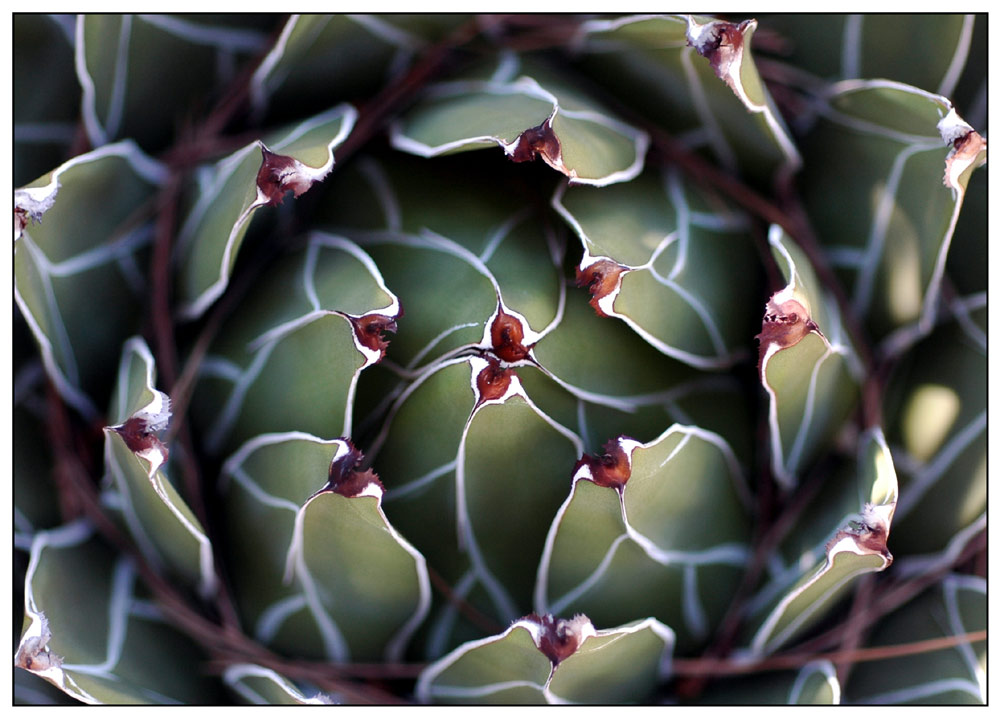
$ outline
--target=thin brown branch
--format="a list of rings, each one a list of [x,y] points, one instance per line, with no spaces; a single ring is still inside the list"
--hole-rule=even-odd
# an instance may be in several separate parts
[[[674,673],[678,675],[707,676],[718,676],[735,675],[801,668],[811,662],[824,660],[836,664],[868,662],[933,652],[957,646],[987,640],[987,629],[962,634],[922,640],[909,643],[842,650],[825,653],[795,653],[773,656],[754,662],[740,662],[729,660],[701,659],[674,659],[673,664]]]
[[[455,594],[453,590],[443,577],[429,566],[427,568],[430,580],[434,586],[445,598],[448,602],[455,606],[458,611],[479,628],[487,634],[495,634],[505,629],[500,625],[493,619],[482,613],[471,604]]]

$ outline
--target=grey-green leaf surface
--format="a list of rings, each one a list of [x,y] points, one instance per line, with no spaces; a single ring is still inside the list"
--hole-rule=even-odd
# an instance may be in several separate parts
[[[845,688],[845,702],[881,705],[958,705],[987,703],[987,641],[980,640],[975,642],[961,642],[954,646],[895,658],[855,667]],[[958,638],[987,628],[987,581],[979,576],[950,574],[923,594],[880,620],[876,625],[868,642],[870,648],[887,647],[942,638]]]
[[[836,303],[818,282],[807,258],[781,228],[775,225],[769,231],[769,241],[774,256],[788,284],[770,299],[760,338],[760,376],[770,404],[768,416],[772,470],[780,485],[789,489],[797,484],[799,474],[817,452],[828,445],[856,402],[861,367],[841,321]],[[788,336],[782,326],[797,327],[802,335]],[[772,335],[769,325],[777,327]]]
[[[339,106],[270,135],[263,141],[253,142],[211,167],[203,168],[196,178],[196,199],[181,229],[178,244],[180,266],[178,292],[179,313],[184,318],[193,319],[204,313],[226,288],[241,245],[253,215],[264,205],[280,203],[290,189],[296,198],[328,175],[334,166],[334,150],[350,133],[358,116],[356,110],[348,105]]]
[[[253,664],[233,664],[227,667],[222,677],[227,686],[246,703],[253,705],[323,705],[329,702],[321,694],[313,693],[308,695],[288,679],[270,668]]]
[[[850,14],[788,14],[764,16],[759,20],[770,29],[797,40],[782,49],[780,60],[824,79],[833,81],[850,79],[889,78],[950,97],[967,62],[974,26],[979,24],[973,15],[947,14],[886,14],[872,13]]]
[[[534,610],[559,614],[583,612],[604,624],[613,624],[637,615],[649,614],[671,626],[677,635],[677,651],[686,654],[708,638],[709,626],[717,624],[737,586],[749,554],[748,488],[735,456],[722,438],[699,428],[675,425],[646,445],[624,437],[608,443],[608,460],[578,462],[572,486],[549,531],[538,572]],[[604,483],[601,470],[612,458],[625,479],[622,485]]]
[[[400,302],[389,289],[369,255],[344,238],[317,232],[308,238],[307,247],[276,262],[217,337],[202,364],[192,411],[204,433],[207,450],[217,454],[230,452],[254,436],[265,432],[302,431],[323,437],[351,436],[355,389],[360,372],[383,358],[382,331],[393,331],[396,318],[401,314]]]
[[[201,523],[172,484],[164,467],[168,457],[167,448],[154,435],[165,428],[170,417],[170,397],[155,388],[155,362],[149,349],[141,338],[133,337],[125,343],[119,365],[117,386],[108,415],[113,424],[105,428],[105,468],[113,483],[116,503],[120,506],[125,524],[147,559],[179,576],[206,598],[213,594],[217,584],[212,545]]]
[[[15,191],[14,297],[35,338],[47,374],[65,401],[86,416],[95,416],[108,399],[116,365],[105,358],[104,347],[118,347],[136,331],[142,297],[148,289],[144,269],[146,265],[145,251],[152,239],[152,218],[154,195],[166,176],[164,168],[146,155],[132,141],[122,141],[75,157],[28,185]]]
[[[634,15],[609,20],[593,19],[582,24],[579,32],[580,64],[605,89],[681,139],[687,146],[706,153],[713,161],[735,173],[741,173],[763,181],[774,181],[776,174],[787,175],[800,167],[801,159],[782,118],[759,75],[749,44],[758,23],[752,20],[736,24],[700,16],[664,15]]]
[[[396,148],[424,157],[430,157],[493,145],[501,148],[508,157],[518,162],[539,157],[555,170],[567,176],[571,182],[601,186],[632,179],[642,170],[649,141],[647,134],[622,122],[596,103],[562,87],[558,80],[537,79],[527,67],[522,75],[519,61],[512,55],[505,55],[488,79],[456,80],[431,86],[418,104],[393,126],[391,140]]]
[[[250,86],[250,96],[255,112],[281,117],[314,112],[347,98],[374,93],[386,82],[397,78],[407,69],[417,54],[467,18],[461,15],[343,14],[291,14],[271,49],[254,72]]]
[[[92,14],[77,16],[74,38],[77,75],[82,92],[82,117],[91,145],[96,147],[121,137],[130,137],[149,150],[158,149],[169,138],[182,117],[175,113],[232,79],[237,59],[248,58],[266,45],[266,31],[207,22],[197,16]],[[155,76],[156,82],[146,81]]]
[[[668,627],[651,618],[610,629],[596,631],[586,616],[578,616],[571,621],[580,641],[574,652],[556,663],[542,651],[544,629],[536,616],[529,616],[515,622],[499,635],[465,643],[427,668],[418,679],[416,694],[420,702],[492,704],[601,704],[642,702],[648,699],[657,681],[666,675],[673,646],[673,633]],[[628,665],[628,671],[621,671],[621,665]]]
[[[346,473],[352,473],[356,452],[346,440],[323,440],[302,432],[262,435],[246,443],[223,466],[226,520],[229,532],[230,567],[237,601],[252,633],[262,643],[296,655],[341,662],[399,660],[414,630],[425,617],[430,601],[430,584],[423,556],[388,522],[382,509],[382,488],[374,477],[365,477],[356,490],[343,492],[327,481],[335,462],[347,462]]]
[[[913,343],[913,335],[926,334],[935,322],[947,255],[972,172],[986,162],[986,142],[957,114],[949,98],[890,80],[848,80],[835,84],[816,107],[821,119],[802,145],[807,161],[803,174],[804,200],[831,261],[845,281],[854,311],[865,318],[869,332],[887,342],[885,350],[897,353]],[[842,198],[835,210],[827,199],[835,192]]]
[[[749,653],[754,656],[768,654],[800,635],[825,615],[860,575],[887,569],[894,560],[887,543],[899,495],[897,478],[891,455],[880,428],[866,431],[860,439],[856,469],[830,479],[829,484],[815,501],[813,510],[800,519],[800,527],[790,535],[781,558],[777,555],[770,569],[771,579],[758,595],[758,606],[762,600],[768,608],[750,640]]]
[[[914,347],[914,351],[899,365],[887,389],[891,407],[887,414],[890,438],[900,471],[901,497],[898,509],[895,542],[902,552],[896,570],[914,576],[930,571],[935,564],[948,562],[987,526],[987,397],[981,383],[988,374],[986,346],[987,306],[970,311],[963,321],[954,321],[941,326]]]
[[[76,129],[76,122],[80,104],[80,89],[73,67],[73,40],[75,19],[68,15],[49,15],[19,12],[13,19],[13,32],[18,41],[13,44],[13,96],[17,99],[12,104],[14,186],[21,186],[58,165],[69,155]],[[36,91],[40,87],[46,88],[45,92]]]
[[[834,664],[825,660],[817,660],[807,664],[797,671],[766,672],[743,677],[718,679],[713,690],[705,693],[699,703],[714,705],[762,706],[769,705],[837,705],[841,703],[842,691]]]
[[[125,557],[116,557],[95,536],[90,525],[80,521],[35,535],[25,585],[25,625],[14,663],[40,676],[79,701],[90,704],[166,704],[211,702],[220,699],[221,687],[206,676],[199,666],[202,658],[190,641],[164,621],[155,606],[142,596],[133,565]]]
[[[425,555],[435,555],[434,569],[464,596],[477,589],[479,593],[469,600],[481,611],[503,624],[530,610],[534,578],[547,530],[569,483],[570,468],[583,449],[579,438],[540,410],[525,391],[517,375],[506,369],[503,390],[494,397],[484,392],[483,383],[494,368],[479,356],[443,361],[407,388],[395,403],[370,453],[387,487],[387,514]],[[456,607],[449,602],[432,612],[426,652],[435,658],[454,643]]]
[[[646,172],[632,182],[603,188],[575,187],[560,188],[552,203],[576,233],[584,249],[579,271],[583,273],[602,262],[611,262],[619,273],[616,285],[594,295],[595,310],[622,320],[659,351],[699,368],[717,368],[729,365],[742,355],[757,293],[753,273],[749,270],[757,261],[745,216],[682,179],[677,171]]]

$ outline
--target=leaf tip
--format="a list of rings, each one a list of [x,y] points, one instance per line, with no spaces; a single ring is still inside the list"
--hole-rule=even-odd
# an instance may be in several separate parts
[[[573,471],[574,478],[586,479],[599,486],[607,488],[612,488],[621,493],[631,474],[631,462],[629,454],[624,447],[624,442],[628,437],[621,436],[604,444],[605,453],[601,456],[584,455],[575,465]]]
[[[380,499],[384,492],[384,487],[377,475],[371,469],[359,470],[364,458],[363,453],[354,447],[353,443],[347,439],[341,439],[346,445],[347,450],[339,453],[332,461],[328,473],[328,481],[323,491],[331,491],[347,498],[355,498],[361,496],[375,496]]]
[[[578,287],[587,287],[592,297],[589,302],[599,316],[607,317],[612,309],[611,305],[621,285],[621,278],[627,270],[621,265],[607,258],[603,258],[593,262],[585,267],[581,265],[576,271],[576,283]]]
[[[580,645],[586,639],[597,634],[589,618],[582,614],[578,614],[571,619],[558,619],[549,614],[542,616],[531,614],[522,619],[531,623],[538,628],[535,638],[536,645],[541,652],[549,658],[554,667],[576,652]]]

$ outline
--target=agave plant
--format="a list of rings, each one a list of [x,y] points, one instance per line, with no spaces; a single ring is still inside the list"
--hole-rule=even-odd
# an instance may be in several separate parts
[[[14,493],[16,701],[103,703],[829,703],[986,702],[986,177],[986,16],[310,16],[14,16]]]

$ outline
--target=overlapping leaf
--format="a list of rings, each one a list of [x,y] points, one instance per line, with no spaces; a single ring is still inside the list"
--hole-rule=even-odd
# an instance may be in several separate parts
[[[202,657],[187,639],[163,621],[157,608],[142,596],[133,565],[124,557],[115,558],[107,548],[96,539],[87,523],[78,522],[35,535],[24,589],[25,625],[14,664],[43,678],[78,700],[88,704],[181,703],[213,702],[221,697],[220,687],[207,678],[199,666]]]
[[[238,26],[238,21],[229,15],[225,24],[200,18],[163,15],[126,15],[96,14],[77,16],[74,36],[77,74],[82,91],[82,118],[91,144],[96,147],[121,137],[132,137],[145,148],[156,149],[172,136],[176,123],[184,119],[179,113],[196,101],[204,101],[209,92],[232,80],[237,61],[260,51],[266,45],[267,21],[262,29]]]
[[[341,105],[270,136],[266,142],[254,142],[211,167],[204,168],[197,178],[197,198],[181,230],[179,241],[179,312],[185,318],[197,318],[220,296],[227,286],[241,244],[254,214],[262,206],[280,204],[289,190],[297,197],[327,176],[334,166],[334,149],[350,134],[357,116],[357,111],[347,105]]]
[[[523,206],[533,198],[516,179],[522,168],[506,165],[487,177],[477,170],[475,158],[459,156],[426,160],[397,155],[381,161],[365,157],[357,172],[350,168],[330,187],[328,226],[358,241],[372,256],[407,310],[387,355],[396,372],[366,373],[358,393],[373,397],[360,403],[377,416],[378,402],[398,395],[408,382],[442,358],[493,349],[492,331],[500,302],[506,315],[520,317],[524,354],[504,356],[518,364],[520,379],[541,408],[584,439],[588,450],[596,450],[607,437],[625,431],[642,440],[651,440],[673,421],[703,424],[739,444],[740,456],[745,456],[746,403],[740,385],[728,376],[706,376],[658,352],[625,324],[598,318],[586,304],[587,292],[567,287],[562,272],[564,245],[547,224],[548,217]],[[728,396],[727,410],[705,397]],[[447,200],[458,191],[465,199],[457,206]]]
[[[307,696],[292,682],[272,669],[253,664],[231,664],[223,674],[223,680],[231,690],[247,703],[254,705],[322,705],[329,702],[320,695]]]
[[[372,473],[358,470],[362,455],[346,440],[322,440],[302,432],[262,435],[246,443],[224,466],[226,516],[229,532],[230,568],[237,599],[250,632],[263,643],[290,654],[341,662],[399,660],[412,634],[429,609],[430,587],[424,559],[390,524],[382,511],[382,486]]]
[[[59,164],[67,157],[76,132],[76,123],[80,102],[80,89],[73,67],[73,40],[75,19],[68,15],[47,15],[31,13],[17,13],[13,18],[13,34],[17,40],[13,45],[13,95],[12,110],[14,150],[13,159],[14,185],[19,186],[30,181]]]
[[[749,47],[758,23],[752,19],[737,24],[698,16],[669,16],[639,15],[607,20],[590,20],[581,25],[578,41],[581,67],[613,94],[695,148],[705,151],[713,161],[734,172],[763,180],[773,180],[776,173],[787,174],[800,166],[801,158],[757,70]]]
[[[582,611],[603,623],[614,623],[640,615],[653,615],[677,631],[678,650],[685,653],[708,637],[709,627],[719,620],[738,581],[749,554],[748,488],[735,457],[723,439],[702,429],[675,425],[647,445],[622,436],[608,444],[604,458],[586,457],[577,463],[571,490],[551,526],[539,569],[535,597],[536,611],[563,614]]]
[[[108,417],[114,424],[105,428],[105,466],[114,487],[113,501],[120,506],[125,524],[147,559],[181,577],[207,598],[214,592],[217,582],[211,542],[199,521],[169,480],[164,468],[169,451],[156,435],[167,427],[171,414],[169,397],[155,388],[155,362],[144,341],[136,336],[126,342],[118,370],[118,380]]]
[[[699,368],[716,368],[730,364],[742,354],[756,290],[752,271],[757,258],[742,214],[721,206],[719,200],[698,191],[675,172],[654,173],[650,170],[634,181],[605,188],[571,187],[559,190],[552,202],[578,235],[584,250],[577,276],[582,283],[591,283],[594,307],[599,314],[620,318],[661,352]]]
[[[106,403],[117,364],[108,360],[105,347],[118,347],[136,331],[142,298],[147,290],[145,250],[151,241],[153,203],[157,188],[166,175],[163,167],[143,154],[131,141],[124,141],[78,156],[14,193],[14,297],[36,340],[47,374],[66,402],[87,416],[97,416],[97,406]]]
[[[971,311],[962,319],[941,327],[916,346],[910,357],[897,368],[890,385],[891,410],[888,414],[891,439],[901,475],[901,497],[894,540],[904,558],[895,570],[908,574],[923,574],[940,562],[950,562],[972,538],[985,529],[987,504],[987,397],[981,386],[987,373],[986,306]]]
[[[957,115],[949,99],[901,83],[884,80],[851,80],[836,84],[817,107],[822,120],[809,135],[804,151],[809,161],[803,175],[804,197],[815,226],[835,266],[846,280],[854,311],[865,317],[870,332],[882,338],[899,329],[904,333],[888,339],[891,352],[912,344],[911,333],[927,333],[936,319],[942,278],[951,241],[972,172],[986,161],[986,141]],[[842,198],[834,208],[829,198],[835,191]]]
[[[938,650],[917,653],[855,667],[846,686],[845,695],[848,702],[881,705],[906,705],[921,704],[944,705],[987,704],[987,641],[980,640]],[[874,629],[868,645],[873,648],[888,647],[920,641],[964,636],[987,628],[987,581],[979,576],[952,574],[925,593],[881,620]]]
[[[405,70],[417,53],[466,18],[459,15],[376,15],[362,14],[296,15],[288,19],[272,48],[253,75],[250,91],[254,109],[260,114],[266,107],[270,116],[292,116],[315,112],[344,98],[372,94]]]
[[[848,470],[831,478],[810,508],[771,565],[771,580],[758,595],[757,605],[767,606],[763,620],[759,620],[749,647],[749,653],[755,656],[770,653],[799,635],[823,617],[859,576],[886,569],[894,560],[887,543],[899,495],[896,475],[891,454],[880,429],[867,431],[860,441],[856,470]]]
[[[215,453],[229,452],[256,435],[269,432],[304,431],[322,437],[351,436],[355,388],[360,372],[382,359],[385,343],[382,331],[393,331],[401,309],[398,299],[390,292],[371,258],[350,241],[331,235],[316,233],[310,237],[306,248],[274,264],[241,307],[240,315],[226,325],[203,363],[192,410],[204,433],[206,448]]]
[[[790,488],[797,483],[799,473],[819,449],[828,445],[857,400],[860,366],[840,319],[836,304],[818,282],[806,257],[778,226],[772,226],[769,239],[773,254],[788,284],[768,301],[761,334],[758,336],[760,356],[758,367],[763,385],[768,394],[771,461],[774,477],[783,487]]]
[[[496,145],[515,162],[529,161],[539,157],[552,168],[568,177],[571,182],[601,186],[634,178],[642,169],[649,140],[647,135],[616,118],[605,109],[541,70],[529,67],[522,70],[516,56],[505,56],[488,79],[456,80],[431,86],[419,104],[393,127],[391,138],[395,147],[425,157]]]
[[[435,556],[433,568],[452,586],[457,594],[500,623],[509,622],[530,608],[532,587],[547,528],[566,489],[569,467],[582,450],[579,438],[544,414],[530,399],[513,370],[501,368],[496,361],[474,357],[444,362],[418,379],[400,396],[371,452],[388,489],[387,514],[424,554]],[[455,604],[447,604],[432,614],[425,651],[434,657],[455,644],[457,615]]]
[[[545,616],[529,615],[515,622],[501,634],[464,644],[427,668],[418,679],[416,694],[420,702],[494,704],[547,703],[552,704],[600,704],[641,702],[649,698],[658,680],[666,676],[673,647],[673,632],[655,619],[646,619],[612,629],[596,630],[588,618],[582,615],[566,620]]]
[[[837,678],[835,666],[827,660],[809,662],[799,670],[756,674],[750,676],[717,680],[714,690],[702,696],[702,702],[706,704],[753,706],[780,705],[836,705],[841,703],[842,692],[840,683]]]
[[[759,18],[769,29],[795,41],[781,46],[780,59],[800,72],[805,71],[830,81],[870,78],[890,78],[950,97],[965,66],[970,47],[973,27],[978,24],[974,15],[934,14],[797,14],[787,13]]]

